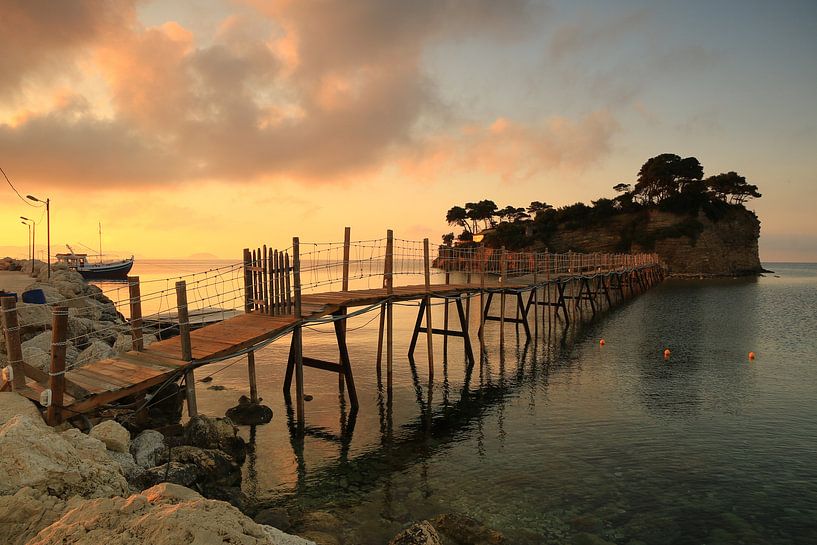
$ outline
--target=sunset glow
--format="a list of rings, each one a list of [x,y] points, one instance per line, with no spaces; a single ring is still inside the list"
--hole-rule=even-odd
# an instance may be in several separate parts
[[[339,240],[349,224],[356,239],[381,236],[387,227],[406,238],[430,237],[433,243],[446,231],[445,210],[462,201],[491,198],[501,206],[541,200],[558,206],[612,195],[613,184],[632,181],[645,159],[663,152],[698,157],[709,175],[735,169],[760,188],[764,198],[751,204],[762,220],[761,259],[817,261],[817,220],[806,198],[817,185],[817,10],[812,2],[708,4],[693,8],[667,3],[492,2],[272,1],[137,2],[132,0],[59,2],[8,0],[0,8],[0,164],[21,194],[52,199],[52,246],[61,252],[64,243],[95,245],[99,221],[111,253],[164,258],[203,253],[238,259],[244,246],[263,243],[285,246],[294,234],[308,241]],[[25,257],[26,230],[17,216],[40,218],[41,212],[23,204],[4,181],[0,198],[0,253]],[[44,248],[45,219],[38,224],[38,248]]]

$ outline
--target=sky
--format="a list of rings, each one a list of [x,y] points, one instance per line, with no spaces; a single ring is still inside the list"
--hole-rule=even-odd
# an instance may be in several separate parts
[[[758,186],[764,197],[749,203],[762,221],[760,247],[762,261],[817,261],[817,218],[814,195],[817,184],[817,1],[741,1],[379,0],[0,0],[0,165],[21,194],[51,200],[52,252],[97,245],[98,224],[102,222],[105,252],[161,259],[203,254],[238,260],[245,246],[287,247],[294,235],[307,242],[342,241],[344,226],[351,226],[353,239],[380,238],[391,227],[399,238],[437,240],[449,230],[443,217],[450,206],[487,198],[501,205],[524,206],[535,200],[558,206],[613,196],[616,182],[633,182],[642,163],[661,152],[698,157],[707,175],[734,170]],[[27,230],[18,216],[37,220],[37,251],[43,248],[46,223],[42,208],[31,207],[0,179],[0,253],[25,256]]]

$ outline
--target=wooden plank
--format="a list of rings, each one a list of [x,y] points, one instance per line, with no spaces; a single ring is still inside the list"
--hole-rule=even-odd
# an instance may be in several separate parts
[[[127,396],[149,389],[164,382],[175,374],[175,372],[169,372],[164,375],[159,375],[153,378],[138,384],[120,390],[102,393],[87,399],[74,402],[67,407],[72,411],[77,412],[86,412]]]

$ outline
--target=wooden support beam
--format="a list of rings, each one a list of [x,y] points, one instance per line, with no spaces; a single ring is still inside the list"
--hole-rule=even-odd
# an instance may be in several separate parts
[[[127,278],[129,293],[130,318],[132,333],[132,348],[135,352],[144,350],[143,331],[143,325],[141,304],[140,279],[138,276],[131,276]]]
[[[386,301],[386,345],[387,389],[390,397],[393,384],[393,303],[390,301]],[[384,276],[386,290],[389,295],[393,295],[393,254],[394,250],[393,231],[387,230],[385,265],[386,274]]]
[[[299,237],[293,237],[293,272],[294,307],[293,309],[296,321],[296,326],[293,332],[294,342],[294,347],[296,390],[296,416],[299,427],[302,431],[305,422],[304,393],[303,362],[302,323],[302,298],[301,289],[300,264]]]
[[[46,421],[53,427],[63,422],[63,413],[65,385],[65,373],[68,321],[68,308],[63,306],[54,306],[52,313],[52,334],[51,353],[49,373],[49,387],[51,391],[51,402],[47,409]]]
[[[342,274],[342,284],[341,288],[344,292],[349,290],[349,276],[351,245],[351,228],[347,226],[344,230],[343,257]],[[344,388],[344,383],[345,375],[342,373],[338,375],[338,383],[339,391],[342,392]],[[341,321],[343,340],[345,345],[347,326],[347,319],[345,318]],[[345,316],[347,313],[347,307],[340,307],[340,313]],[[342,357],[339,363],[343,364]]]
[[[177,310],[179,322],[180,341],[181,349],[181,360],[187,362],[192,362],[192,347],[190,335],[190,328],[186,284],[184,280],[176,282],[175,286],[177,298]],[[188,416],[193,417],[197,416],[197,404],[194,372],[192,367],[187,367],[184,372],[186,394],[188,410]]]
[[[248,363],[248,370],[250,393],[250,399],[252,403],[258,403],[259,399],[257,387],[256,376],[255,355],[254,351],[250,351],[247,353]]]
[[[430,299],[428,294],[425,299],[426,303],[425,307],[426,315],[426,325],[428,329],[427,334],[428,368],[429,380],[433,380],[434,374],[433,343],[433,335],[431,330],[432,326],[432,317]],[[424,258],[424,282],[426,291],[430,293],[430,258],[429,239],[425,238],[423,242]]]
[[[5,296],[1,298],[2,302],[2,324],[9,364],[12,370],[13,376],[10,387],[14,390],[25,387],[25,374],[23,366],[23,360],[21,344],[20,329],[16,306],[16,301],[14,296]]]

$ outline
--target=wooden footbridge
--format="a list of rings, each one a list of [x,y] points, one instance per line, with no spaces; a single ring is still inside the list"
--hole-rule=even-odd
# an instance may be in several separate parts
[[[532,338],[530,323],[547,313],[567,325],[581,313],[608,308],[651,287],[663,278],[663,270],[655,254],[562,254],[514,252],[477,247],[441,247],[432,264],[428,241],[396,240],[390,230],[384,239],[352,242],[347,227],[343,243],[304,244],[294,237],[292,247],[279,251],[264,247],[245,251],[242,263],[176,281],[174,287],[143,294],[138,277],[129,278],[127,299],[118,302],[128,314],[133,350],[81,366],[66,364],[69,335],[69,306],[52,306],[50,367],[45,372],[24,361],[21,345],[19,309],[12,298],[2,298],[3,329],[9,364],[4,370],[0,390],[14,390],[40,404],[50,425],[92,413],[126,399],[140,411],[162,398],[162,387],[183,380],[189,415],[197,414],[194,370],[212,363],[247,354],[250,398],[258,399],[254,351],[289,334],[291,341],[283,388],[288,396],[293,378],[296,386],[295,406],[298,424],[304,423],[303,366],[337,373],[340,387],[346,389],[353,412],[359,407],[347,343],[347,319],[367,312],[380,311],[377,369],[379,376],[385,358],[387,391],[391,392],[393,369],[393,304],[402,301],[418,301],[418,312],[408,354],[412,359],[421,333],[425,333],[430,380],[434,375],[433,335],[460,337],[469,366],[476,363],[469,324],[471,299],[479,297],[479,351],[482,355],[483,330],[488,322],[499,321],[501,340],[506,322],[523,328],[528,339]],[[170,299],[171,293],[176,301],[161,311],[178,316],[178,336],[146,345],[142,304]],[[303,327],[332,322],[338,346],[338,361],[328,361],[304,354]],[[225,314],[225,320],[191,331],[190,309],[211,307],[215,301],[223,311],[240,309],[242,314]],[[444,301],[445,313],[443,327],[433,327],[431,308],[433,298]],[[453,305],[458,329],[449,327],[449,304]],[[511,298],[515,312],[507,316],[506,299]],[[397,285],[396,278],[405,278],[405,285]]]

